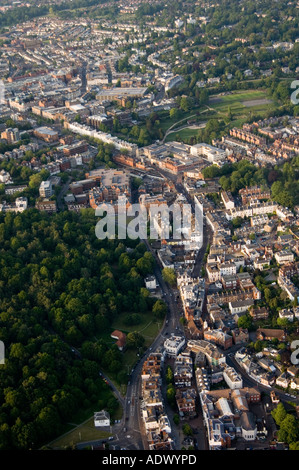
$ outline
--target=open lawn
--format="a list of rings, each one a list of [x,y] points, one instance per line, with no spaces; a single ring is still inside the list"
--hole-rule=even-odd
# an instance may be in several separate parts
[[[147,348],[150,345],[157,335],[162,325],[162,321],[158,324],[155,320],[151,311],[143,313],[140,313],[141,319],[141,323],[137,325],[129,325],[131,326],[126,325],[125,320],[129,313],[123,313],[118,316],[113,323],[111,332],[116,329],[120,330],[126,334],[130,332],[136,331],[142,335],[145,339],[145,344]]]
[[[202,107],[196,106],[189,111],[187,112],[182,112],[182,110],[179,118],[170,118],[169,113],[169,111],[163,111],[159,113],[160,124],[159,125],[163,132],[165,132],[173,125],[177,122],[183,120],[187,121],[187,120],[193,116],[198,112],[204,110],[204,107]]]
[[[91,441],[99,439],[105,439],[111,435],[109,431],[98,429],[94,427],[93,418],[93,413],[97,409],[89,408],[90,409],[81,410],[65,428],[65,433],[48,445],[52,449],[64,449],[72,447],[81,442]],[[128,326],[126,324],[125,319],[129,313],[122,313],[114,322],[110,330],[100,335],[97,339],[102,339],[106,342],[111,344],[116,341],[110,335],[113,330],[118,329],[127,334],[135,330],[145,337],[145,346],[148,347],[156,337],[162,326],[163,319],[156,323],[151,312],[148,312],[140,313],[142,320],[140,324]],[[123,354],[123,368],[129,374],[132,368],[138,360],[138,350],[134,349],[126,349]],[[115,379],[114,374],[107,373],[116,387],[124,394],[126,390],[126,384],[119,385]],[[114,419],[120,419],[122,415],[122,409],[120,405],[113,416]]]
[[[221,102],[226,102],[243,101],[255,99],[264,98],[267,96],[267,91],[261,89],[257,90],[253,90],[249,89],[250,90],[238,90],[230,92],[221,96],[219,94],[218,97],[220,98]]]
[[[251,114],[258,114],[262,116],[266,114],[269,110],[277,108],[280,104],[268,98],[267,90],[262,89],[254,90],[239,90],[210,96],[210,100],[206,106],[195,107],[186,113],[182,113],[179,119],[170,118],[168,112],[162,112],[160,115],[160,126],[164,133],[173,126],[170,133],[166,136],[165,141],[169,141],[176,140],[176,135],[183,141],[187,142],[191,137],[195,137],[198,133],[198,129],[187,126],[187,120],[190,118],[199,124],[212,118],[223,119],[227,119],[229,109],[232,114],[232,118],[231,122],[227,124],[227,129],[235,126],[240,127],[246,122]]]
[[[165,142],[171,141],[175,140],[177,135],[183,140],[186,139],[190,139],[191,137],[195,137],[198,133],[198,128],[189,126],[183,129],[177,130],[177,132],[174,128],[174,131],[168,134],[165,140]]]
[[[56,440],[52,442],[49,446],[52,449],[65,449],[73,446],[81,442],[85,442],[100,439],[104,439],[110,436],[112,434],[108,431],[99,429],[94,426],[94,420],[92,416],[91,418],[86,421],[72,430],[61,436]]]
[[[238,91],[225,95],[219,95],[211,97],[208,106],[215,110],[219,117],[226,117],[229,108],[235,117],[244,117],[248,116],[250,112],[264,112],[273,107],[278,106],[273,101],[268,99],[267,90],[248,90],[244,91]]]
[[[119,315],[114,321],[110,329],[101,335],[97,335],[97,340],[101,339],[106,342],[110,346],[116,342],[110,335],[115,330],[119,330],[126,334],[137,331],[145,338],[144,348],[148,348],[157,336],[162,326],[163,320],[158,322],[154,319],[151,311],[140,313],[141,319],[141,324],[127,326],[125,321],[126,317],[130,314],[125,312]],[[139,353],[138,349],[126,348],[123,353],[123,369],[128,375],[139,359]],[[123,395],[125,392],[126,385],[118,383],[117,376],[118,374],[103,370],[103,371]]]
[[[225,125],[227,130],[233,127],[240,127],[247,122],[249,117],[253,114],[257,114],[261,116],[265,116],[267,112],[278,107],[279,103],[269,99],[266,90],[258,89],[260,90],[240,90],[211,96],[207,105],[206,112],[198,115],[193,119],[199,124],[212,118],[227,120],[228,114],[228,110],[232,115],[232,120]],[[173,131],[167,135],[165,141],[169,141],[176,140],[178,135],[183,142],[188,142],[191,137],[195,137],[198,133],[198,129],[190,127],[180,128],[184,125],[179,123],[177,132],[174,127]],[[170,119],[166,120],[166,115],[165,119],[161,122],[161,126],[164,130],[170,127],[173,123]],[[189,112],[189,116],[196,114],[199,108],[195,108]],[[201,108],[201,112],[205,109],[206,108]]]

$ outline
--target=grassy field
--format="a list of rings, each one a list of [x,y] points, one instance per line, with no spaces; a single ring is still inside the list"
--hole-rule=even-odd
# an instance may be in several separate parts
[[[180,130],[172,132],[166,136],[165,142],[176,140],[176,136],[178,135],[182,140],[190,139],[192,137],[196,136],[198,132],[198,129],[192,128],[185,128]]]
[[[229,108],[230,108],[233,115],[239,118],[248,116],[250,112],[264,112],[278,105],[270,100],[269,101],[266,90],[248,90],[246,91],[237,91],[227,95],[222,96],[218,95],[211,98],[208,104],[211,108],[215,110],[219,116],[226,116]]]
[[[124,312],[117,317],[109,330],[105,332],[101,335],[97,335],[97,340],[101,339],[110,345],[114,344],[116,340],[112,339],[110,335],[115,330],[119,330],[126,334],[135,331],[141,334],[145,339],[144,347],[148,348],[157,336],[162,326],[163,321],[158,322],[157,323],[153,317],[152,312],[148,311],[140,314],[142,320],[140,324],[128,326],[125,322],[125,319],[129,313]],[[139,358],[139,351],[136,349],[125,349],[123,353],[123,370],[129,374],[131,370],[135,365]],[[103,371],[123,395],[126,391],[126,384],[120,384],[116,381],[118,375],[104,370]]]
[[[93,416],[86,421],[65,434],[61,436],[56,440],[52,442],[49,446],[52,449],[66,449],[72,447],[81,442],[85,442],[100,439],[104,439],[110,436],[112,434],[108,431],[105,431],[95,428],[94,423]]]
[[[78,443],[90,440],[103,439],[108,437],[112,434],[107,430],[95,428],[93,418],[94,412],[99,410],[98,404],[94,404],[88,408],[82,407],[72,418],[72,422],[69,422],[64,426],[60,436],[44,447],[45,448],[58,449],[64,449],[72,447]],[[113,414],[113,420],[120,420],[123,413],[122,407],[120,405],[117,410]],[[105,401],[108,397],[103,396],[100,398]]]
[[[114,329],[118,329],[122,331],[126,334],[130,332],[136,331],[142,335],[145,339],[146,343],[145,343],[147,348],[150,345],[157,335],[162,325],[162,322],[160,322],[160,325],[156,322],[151,311],[144,313],[140,313],[141,319],[142,319],[141,323],[137,325],[133,325],[129,326],[125,324],[125,319],[129,313],[123,313],[119,315],[112,325],[112,332]]]
[[[179,121],[184,120],[186,120],[198,112],[203,110],[205,108],[198,106],[196,106],[191,110],[187,112],[182,112],[182,110],[179,118],[170,118],[169,113],[169,111],[164,111],[159,113],[160,124],[159,127],[165,132],[174,124]]]
[[[151,311],[145,312],[138,312],[141,318],[140,324],[132,325],[126,325],[126,317],[131,314],[128,312],[126,312],[119,314],[112,324],[110,328],[102,333],[97,335],[96,339],[101,340],[110,345],[114,344],[115,340],[109,335],[115,330],[119,330],[126,334],[130,333],[135,331],[141,334],[145,339],[145,346],[147,347],[150,345],[157,335],[162,326],[162,321],[159,323],[157,323]]]
[[[246,101],[255,99],[266,98],[267,96],[267,91],[262,89],[258,89],[260,90],[237,90],[221,96],[217,96],[215,95],[216,98],[221,100],[221,102],[228,102],[233,103],[231,102]]]
[[[97,411],[97,405],[93,405],[95,407],[79,411],[73,419],[65,428],[65,433],[50,444],[50,448],[56,448],[63,449],[74,446],[78,443],[92,440],[101,439],[109,437],[110,433],[105,431],[99,430],[94,427],[93,420],[93,412]],[[122,331],[127,334],[133,331],[139,332],[145,339],[145,347],[149,347],[158,334],[162,326],[162,321],[156,322],[151,312],[140,313],[142,319],[141,324],[129,326],[125,324],[125,319],[128,314],[124,312],[117,317],[109,330],[96,338],[101,339],[108,344],[112,344],[116,342],[110,335],[113,330],[117,329]],[[139,359],[138,355],[138,350],[134,349],[126,349],[123,354],[123,368],[129,374],[131,370]],[[115,374],[106,372],[110,379],[123,395],[126,391],[126,384],[119,385],[116,380]],[[122,413],[122,409],[120,406],[112,418],[117,419],[121,419]]]
[[[200,115],[195,118],[198,123],[205,121],[211,118],[226,119],[228,115],[229,108],[233,117],[231,121],[226,125],[227,129],[234,127],[240,127],[247,121],[251,114],[257,114],[264,116],[270,110],[277,108],[279,104],[273,100],[269,100],[266,90],[261,89],[259,90],[242,90],[234,91],[228,94],[211,95],[208,107],[207,112]],[[183,141],[187,142],[191,137],[195,137],[198,133],[198,129],[190,127],[171,132],[164,141],[169,141],[176,140],[177,136]],[[161,127],[164,131],[174,124],[173,119],[166,119],[166,115],[161,121]],[[199,111],[203,111],[204,108],[195,108],[185,115],[189,117]],[[178,124],[178,128],[182,125],[183,124]]]

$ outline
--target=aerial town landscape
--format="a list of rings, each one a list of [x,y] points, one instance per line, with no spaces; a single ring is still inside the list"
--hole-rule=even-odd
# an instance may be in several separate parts
[[[205,0],[170,1],[154,0],[54,0],[0,1],[0,450],[81,450],[122,451],[299,450],[299,1]],[[176,236],[174,207],[179,209],[180,238]],[[143,232],[140,218],[133,224],[136,207],[145,216]]]

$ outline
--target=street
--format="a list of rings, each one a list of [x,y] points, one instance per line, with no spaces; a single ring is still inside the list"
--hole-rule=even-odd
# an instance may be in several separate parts
[[[154,274],[162,291],[162,297],[168,307],[168,311],[162,329],[146,353],[139,361],[131,373],[127,390],[124,409],[124,430],[119,433],[119,437],[122,443],[125,443],[126,449],[134,445],[135,449],[147,448],[147,443],[140,412],[140,406],[141,372],[144,359],[151,351],[162,351],[164,341],[171,333],[178,334],[183,334],[180,319],[182,315],[182,311],[176,299],[178,293],[165,282],[162,275],[162,267],[155,250],[152,247],[148,239],[142,239],[148,250],[156,260],[156,265],[154,269]],[[201,271],[207,246],[211,242],[212,233],[210,228],[204,225],[203,245],[199,251],[196,258],[193,269],[193,276],[198,277]],[[199,431],[196,440],[198,449],[206,449],[206,438],[202,418],[198,417],[200,424]],[[183,437],[178,428],[172,423],[173,437],[175,443],[176,449],[180,449]],[[179,193],[185,193],[183,186],[177,183],[175,178],[176,188]],[[164,401],[167,414],[172,412],[165,399]],[[192,202],[187,194],[186,195],[191,204]],[[196,427],[195,421],[193,426]],[[194,203],[192,205],[194,211]]]
[[[123,416],[120,423],[113,425],[113,439],[109,443],[109,447],[136,450],[148,449],[148,445],[140,408],[141,398],[141,372],[145,358],[152,352],[162,352],[165,339],[172,334],[184,334],[180,319],[183,315],[181,304],[178,300],[178,291],[167,284],[164,280],[162,274],[163,268],[155,250],[151,245],[148,239],[143,239],[147,249],[153,256],[156,262],[154,269],[154,274],[162,292],[162,298],[169,307],[161,329],[158,335],[143,356],[139,358],[137,363],[130,373],[126,396],[122,398],[117,390],[112,386],[114,392],[123,408]],[[165,383],[162,389],[165,411],[171,423],[171,435],[176,451],[191,443],[186,439],[181,430],[182,422],[177,427],[173,422],[174,410],[168,405],[166,398]],[[233,353],[241,346],[235,346],[224,352],[227,364],[235,369],[242,377],[244,387],[255,387],[269,396],[269,388],[258,383],[248,376],[233,357]],[[193,277],[201,277],[201,272],[204,265],[204,259],[208,245],[212,242],[213,233],[211,227],[203,223],[203,243],[197,254],[192,271]],[[192,426],[195,441],[192,441],[196,449],[203,450],[208,449],[206,432],[201,411],[198,404],[198,416],[187,422]],[[177,192],[185,195],[187,201],[191,204],[194,212],[194,202],[186,192],[182,184],[177,182],[175,176],[160,172],[164,178],[170,178],[175,185]],[[280,391],[275,390],[280,398],[285,401],[290,401],[290,397]],[[204,301],[202,318],[205,319],[207,314]],[[163,370],[161,372],[163,378]]]

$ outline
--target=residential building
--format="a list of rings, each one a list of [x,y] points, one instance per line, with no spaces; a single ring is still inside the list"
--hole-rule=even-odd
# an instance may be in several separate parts
[[[290,322],[293,322],[294,320],[294,314],[293,309],[283,309],[279,311],[279,318],[281,319],[285,319]]]
[[[148,275],[145,279],[145,285],[147,289],[151,290],[155,290],[157,286],[157,281],[155,276],[153,275]]]
[[[204,330],[204,339],[211,342],[216,344],[224,349],[229,349],[232,345],[233,340],[232,336],[223,331],[219,329],[206,329],[208,330]]]
[[[39,188],[39,193],[41,197],[46,198],[50,198],[53,194],[52,184],[51,181],[47,180],[48,181],[42,181]]]
[[[59,138],[58,132],[55,130],[49,127],[47,127],[43,126],[45,127],[40,127],[35,129],[34,132],[33,132],[36,137],[48,143],[53,143],[58,142]]]
[[[44,211],[49,213],[53,213],[57,212],[57,208],[56,201],[45,198],[46,199],[44,199],[40,201],[36,201],[35,207],[39,210]]]
[[[297,377],[293,378],[292,378],[290,382],[290,386],[292,390],[299,390],[299,378]]]
[[[271,262],[272,256],[269,256],[265,255],[260,257],[255,258],[253,264],[255,269],[259,269],[261,271],[265,270],[264,269],[269,267]]]
[[[256,307],[253,306],[249,308],[249,313],[253,320],[254,321],[263,320],[268,318],[269,316],[269,310],[265,307]]]
[[[279,377],[276,378],[276,385],[283,388],[287,389],[289,385],[290,381],[286,373],[282,373]]]
[[[239,328],[235,328],[231,330],[231,331],[234,344],[238,344],[247,343],[249,340],[249,333],[247,329]]]
[[[1,133],[1,139],[6,139],[8,144],[12,144],[20,140],[20,136],[19,129],[17,128],[7,128],[6,130]]]
[[[229,308],[232,314],[241,313],[245,313],[254,305],[254,301],[251,299],[246,300],[234,301],[229,302]]]
[[[174,367],[174,381],[175,387],[182,388],[191,387],[191,385],[193,374],[193,362],[189,352],[187,351],[178,355],[175,360]]]
[[[175,336],[173,333],[170,338],[167,338],[164,342],[164,348],[167,355],[170,356],[177,357],[180,352],[184,346],[185,344],[185,338],[182,336]]]
[[[208,375],[207,369],[203,367],[200,367],[196,369],[195,374],[196,383],[198,391],[199,392],[203,390],[209,390],[210,388],[210,381]]]
[[[126,343],[126,334],[118,330],[114,330],[111,334],[111,338],[116,339],[116,344],[119,350],[122,351],[124,350]]]
[[[275,338],[279,340],[277,341],[284,341],[286,337],[286,334],[284,330],[280,329],[273,329],[259,328],[256,333],[257,333],[257,339],[264,340],[271,340]]]
[[[235,207],[235,203],[233,198],[230,192],[224,191],[222,191],[221,194],[221,198],[223,202],[226,209],[232,209]]]
[[[278,252],[274,254],[275,258],[278,264],[282,264],[291,263],[294,261],[294,253],[287,249],[285,249]]]
[[[196,405],[197,391],[193,388],[189,387],[189,388],[182,389],[178,389],[177,388],[175,397],[178,410],[180,417],[183,418],[187,417],[190,418],[194,417],[196,414]]]
[[[7,185],[8,184],[12,184],[12,180],[10,174],[6,171],[4,169],[0,171],[0,183],[3,183]]]
[[[243,387],[243,381],[241,375],[237,373],[233,367],[226,367],[223,372],[223,377],[229,388],[233,390],[238,389]]]

